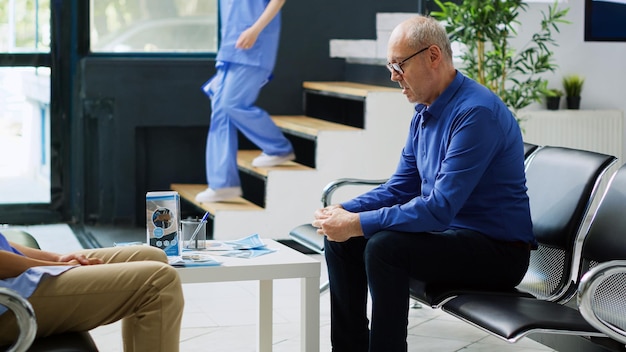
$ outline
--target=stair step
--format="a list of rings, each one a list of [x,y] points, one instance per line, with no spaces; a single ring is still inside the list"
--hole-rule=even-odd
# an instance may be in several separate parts
[[[338,82],[303,82],[303,87],[306,89],[329,93],[333,93],[341,95],[353,96],[365,98],[369,92],[376,91],[389,91],[391,92],[398,91],[398,88],[394,88],[350,82],[336,81]]]
[[[308,170],[312,170],[312,168],[305,166],[293,161],[289,161],[277,166],[260,168],[252,166],[252,160],[261,154],[261,150],[239,150],[237,156],[237,160],[238,166],[241,171],[247,172],[251,174],[255,174],[265,178],[267,177],[269,172],[273,170],[292,171]]]
[[[272,116],[272,119],[279,128],[288,133],[308,139],[313,140],[317,137],[320,131],[357,131],[362,129],[311,117],[302,115],[300,116]]]
[[[209,212],[212,215],[221,210],[239,210],[244,211],[259,210],[263,210],[263,207],[259,206],[248,200],[241,197],[235,198],[232,200],[222,202],[202,203],[195,201],[195,196],[207,188],[207,184],[171,184],[170,187],[172,190],[177,191],[182,199],[184,199],[197,207]],[[237,160],[238,166],[241,171],[267,178],[269,172],[273,170],[287,170],[291,171],[312,170],[312,168],[290,161],[274,167],[258,168],[252,166],[252,160],[262,152],[258,150],[238,150]]]
[[[181,198],[208,212],[213,216],[219,211],[227,210],[230,211],[256,211],[263,210],[263,208],[250,202],[243,198],[239,197],[225,202],[203,203],[198,202],[195,200],[195,196],[207,188],[207,184],[171,184],[170,187],[173,191],[177,191]]]
[[[310,221],[310,211],[319,204],[319,193],[326,180],[342,177],[346,174],[374,174],[371,168],[364,166],[370,155],[395,155],[402,142],[395,138],[396,133],[403,136],[405,127],[403,122],[385,120],[386,115],[410,114],[413,108],[400,93],[400,89],[352,82],[303,82],[303,112],[298,115],[276,115],[271,118],[293,145],[297,157],[296,161],[269,168],[254,168],[251,163],[260,153],[252,143],[240,144],[245,150],[238,150],[237,163],[245,198],[238,198],[228,202],[200,203],[195,201],[195,196],[206,188],[207,184],[172,184],[171,189],[177,191],[187,206],[202,210],[209,212],[213,239],[234,239],[254,231],[270,234],[286,234],[297,224]],[[392,158],[382,158],[375,162],[377,168],[394,169]],[[389,139],[389,143],[379,146],[370,142],[379,138]],[[289,202],[293,194],[298,194],[298,202]]]

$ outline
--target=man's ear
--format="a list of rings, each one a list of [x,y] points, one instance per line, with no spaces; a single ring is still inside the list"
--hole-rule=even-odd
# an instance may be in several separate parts
[[[443,54],[440,48],[436,45],[431,45],[428,50],[427,54],[430,61],[432,67],[435,68],[439,66],[443,59]]]

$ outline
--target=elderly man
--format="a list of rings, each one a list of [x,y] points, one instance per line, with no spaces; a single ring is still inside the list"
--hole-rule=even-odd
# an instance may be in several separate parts
[[[399,24],[391,34],[388,47],[388,65],[392,81],[398,82],[408,100],[415,105],[415,111],[397,169],[386,183],[349,201],[317,210],[313,224],[325,237],[325,253],[329,272],[331,299],[331,338],[334,352],[349,351],[407,351],[407,329],[410,278],[429,283],[464,285],[470,284],[493,288],[512,288],[522,280],[528,265],[530,250],[537,245],[532,230],[528,197],[526,193],[522,136],[516,120],[505,104],[491,91],[457,71],[453,65],[450,42],[442,25],[430,17],[418,16]],[[371,327],[366,314],[368,284],[372,300]]]

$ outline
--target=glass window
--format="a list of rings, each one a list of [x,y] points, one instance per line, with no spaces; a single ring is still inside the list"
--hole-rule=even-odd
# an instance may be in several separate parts
[[[50,191],[50,69],[46,67],[0,67],[0,135],[0,204],[49,203],[51,198]]]
[[[50,51],[50,41],[51,37],[50,26],[50,0],[0,0],[0,52],[5,53],[43,52],[46,53]]]
[[[149,52],[216,52],[218,31],[217,0],[91,0],[90,42],[92,52],[140,53]]]
[[[9,65],[0,68],[0,204],[27,204],[50,203],[51,198],[50,185],[50,67],[13,67]],[[11,54],[18,53],[32,56],[50,53],[51,33],[50,16],[50,0],[0,0],[0,54]]]

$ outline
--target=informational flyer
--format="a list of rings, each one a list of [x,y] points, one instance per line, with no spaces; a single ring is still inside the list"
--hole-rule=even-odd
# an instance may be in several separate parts
[[[254,234],[237,240],[226,241],[208,240],[205,250],[201,251],[188,252],[185,248],[183,251],[183,255],[190,253],[199,254],[205,254],[210,253],[211,255],[244,258],[252,258],[275,252],[275,250],[267,248],[258,234]]]

